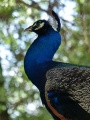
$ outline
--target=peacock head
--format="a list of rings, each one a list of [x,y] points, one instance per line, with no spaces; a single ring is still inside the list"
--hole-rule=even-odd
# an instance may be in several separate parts
[[[46,33],[46,31],[47,31],[49,27],[51,27],[48,21],[44,20],[39,20],[37,21],[32,25],[25,29],[25,31],[28,31],[37,33],[38,35]]]

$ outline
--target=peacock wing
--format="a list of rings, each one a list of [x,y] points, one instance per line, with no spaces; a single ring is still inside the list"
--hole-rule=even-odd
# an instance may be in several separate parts
[[[55,115],[62,120],[90,120],[90,68],[86,68],[75,66],[70,66],[68,67],[54,68],[49,70],[46,75],[47,81],[46,80],[45,91],[45,98],[48,106]]]

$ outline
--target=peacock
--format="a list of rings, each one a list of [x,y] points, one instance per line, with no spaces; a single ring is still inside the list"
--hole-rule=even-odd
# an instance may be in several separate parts
[[[25,72],[28,77],[37,88],[39,89],[42,102],[45,106],[54,119],[55,120],[90,120],[90,67],[85,66],[66,63],[55,61],[54,62],[53,57],[59,47],[61,43],[61,37],[60,33],[61,25],[60,20],[57,14],[57,13],[52,10],[52,14],[54,17],[57,23],[57,29],[55,30],[50,24],[47,20],[40,20],[36,21],[33,25],[25,29],[25,31],[35,32],[38,36],[31,45],[27,51],[25,57],[24,62],[24,66]]]

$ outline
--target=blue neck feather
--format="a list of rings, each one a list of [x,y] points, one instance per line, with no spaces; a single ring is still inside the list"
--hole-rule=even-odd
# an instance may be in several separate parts
[[[60,34],[51,27],[50,27],[47,32],[46,34],[39,36],[37,38],[32,44],[28,50],[25,57],[24,64],[25,71],[28,77],[37,88],[41,91],[44,89],[45,81],[46,81],[45,76],[46,71],[50,68],[48,67],[49,65],[48,63],[52,62],[52,59],[59,46],[61,42],[61,38]]]

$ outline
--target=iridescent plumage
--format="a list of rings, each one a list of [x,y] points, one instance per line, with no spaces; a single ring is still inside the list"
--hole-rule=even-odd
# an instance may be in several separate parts
[[[40,91],[40,95],[42,102],[46,107],[49,112],[50,112],[54,119],[55,120],[90,120],[90,73],[90,68],[86,66],[78,66],[73,64],[65,63],[54,61],[52,60],[54,55],[61,43],[61,36],[59,32],[60,30],[60,21],[57,15],[53,10],[52,13],[58,23],[57,30],[56,32],[49,23],[48,21],[44,20],[40,20],[36,21],[33,25],[27,28],[26,30],[33,32],[34,32],[39,35],[38,36],[34,42],[32,44],[28,50],[25,57],[24,61],[24,65],[25,71],[28,77],[32,82],[39,90]]]

